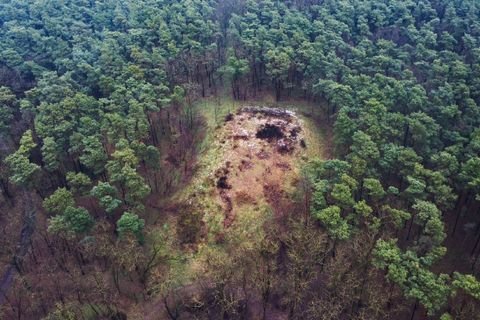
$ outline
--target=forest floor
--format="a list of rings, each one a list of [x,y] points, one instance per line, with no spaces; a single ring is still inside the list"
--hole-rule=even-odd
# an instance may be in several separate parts
[[[163,213],[147,217],[156,228],[167,225],[176,227],[176,234],[181,247],[182,265],[176,265],[176,283],[181,283],[190,288],[195,281],[195,272],[204,268],[200,265],[205,261],[205,250],[229,250],[218,246],[230,231],[241,229],[250,235],[247,241],[255,241],[255,229],[260,227],[267,220],[286,213],[295,196],[295,191],[300,179],[301,169],[308,159],[319,158],[331,158],[332,152],[329,148],[331,135],[321,119],[316,118],[312,112],[320,108],[301,101],[289,101],[279,104],[272,102],[268,97],[257,100],[236,101],[214,98],[206,99],[198,103],[197,108],[199,115],[205,119],[206,126],[204,139],[199,146],[196,168],[192,177],[174,194],[166,200],[159,200],[155,205]],[[158,309],[164,309],[161,301],[152,301],[143,308],[146,319],[158,319]]]

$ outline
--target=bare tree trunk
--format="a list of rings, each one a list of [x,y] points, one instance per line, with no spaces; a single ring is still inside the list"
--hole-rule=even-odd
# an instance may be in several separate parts
[[[417,308],[418,305],[417,300],[416,300],[412,310],[411,316],[410,320],[413,320],[416,312]]]
[[[458,223],[459,222],[462,211],[463,210],[458,210],[458,214],[457,212],[456,217],[453,230],[451,235],[453,236],[455,235]]]

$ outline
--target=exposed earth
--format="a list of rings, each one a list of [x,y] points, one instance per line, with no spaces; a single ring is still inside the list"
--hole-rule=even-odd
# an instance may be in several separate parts
[[[269,205],[275,205],[284,191],[284,184],[295,178],[299,156],[307,146],[304,139],[301,121],[293,112],[280,109],[263,107],[243,107],[235,114],[227,115],[224,126],[225,138],[220,142],[224,145],[223,152],[224,160],[220,167],[215,170],[216,186],[216,195],[225,212],[224,227],[228,228],[234,220],[240,207],[246,204],[257,205],[260,200],[265,199]]]

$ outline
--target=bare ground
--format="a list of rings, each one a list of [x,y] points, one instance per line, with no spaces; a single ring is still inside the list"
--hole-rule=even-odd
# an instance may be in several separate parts
[[[241,207],[246,204],[257,205],[264,200],[271,206],[278,202],[278,198],[284,191],[285,184],[293,183],[298,173],[298,161],[302,153],[307,146],[304,139],[301,121],[294,113],[272,108],[260,108],[246,107],[239,110],[237,114],[228,116],[224,125],[225,139],[221,142],[224,146],[224,160],[220,167],[215,171],[216,183],[216,199],[221,203],[225,213],[224,227],[228,228],[233,222]]]

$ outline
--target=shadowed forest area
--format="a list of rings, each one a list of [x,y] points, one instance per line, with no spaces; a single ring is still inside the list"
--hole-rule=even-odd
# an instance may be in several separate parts
[[[73,0],[0,0],[0,319],[87,320],[166,319],[359,320],[480,319],[480,61],[480,2],[476,0]]]

